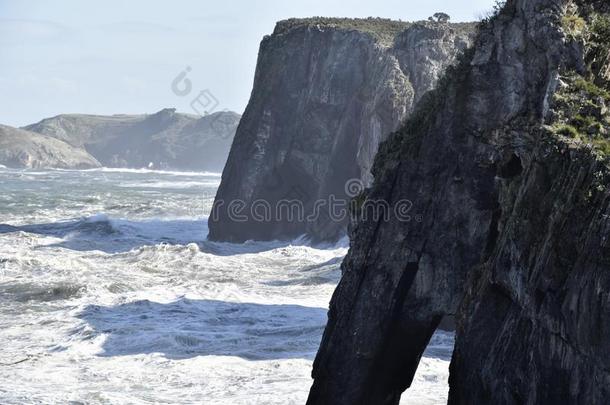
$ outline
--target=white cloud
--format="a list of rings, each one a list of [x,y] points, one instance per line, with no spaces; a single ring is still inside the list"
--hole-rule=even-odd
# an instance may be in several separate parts
[[[14,41],[41,40],[54,39],[62,36],[70,32],[69,28],[61,24],[50,21],[21,19],[0,19],[0,40],[7,41]]]

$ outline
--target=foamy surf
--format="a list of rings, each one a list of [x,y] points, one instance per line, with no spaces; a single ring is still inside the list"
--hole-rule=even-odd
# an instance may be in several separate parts
[[[174,171],[160,170],[140,168],[139,169],[121,168],[113,168],[103,167],[101,168],[90,169],[84,170],[79,170],[82,172],[94,172],[117,173],[124,173],[147,174],[161,174],[177,176],[194,176],[217,177],[221,177],[222,174],[217,172],[201,171],[203,172],[185,171]],[[75,171],[73,170],[58,169],[56,170],[71,171]]]
[[[145,404],[161,403],[250,404],[304,404],[311,382],[311,368],[326,321],[327,304],[340,277],[340,263],[348,248],[347,239],[334,246],[312,247],[305,240],[226,244],[206,241],[207,219],[216,185],[209,185],[214,177],[181,175],[179,182],[201,182],[203,186],[158,190],[122,187],[125,183],[150,183],[166,181],[167,174],[146,172],[90,171],[36,171],[37,175],[16,176],[14,171],[0,169],[0,207],[0,332],[0,402],[4,404],[41,403],[122,403]],[[436,333],[403,404],[434,404],[446,402],[448,367],[454,335]]]

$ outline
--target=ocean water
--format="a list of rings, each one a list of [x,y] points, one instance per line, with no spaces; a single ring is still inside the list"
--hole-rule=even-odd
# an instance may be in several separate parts
[[[347,250],[347,241],[322,248],[309,247],[304,241],[232,244],[206,242],[208,216],[220,178],[218,174],[158,172],[143,170],[23,171],[0,168],[0,404],[218,404],[229,405],[304,404],[311,382],[311,367],[325,325],[328,303],[340,276],[339,266]],[[422,361],[412,387],[403,397],[401,404],[441,404],[446,402],[448,370],[454,335],[437,331]]]

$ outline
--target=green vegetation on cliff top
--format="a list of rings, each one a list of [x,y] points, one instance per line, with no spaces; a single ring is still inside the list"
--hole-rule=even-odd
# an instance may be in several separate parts
[[[610,158],[610,17],[605,14],[594,14],[589,16],[588,21],[576,14],[567,16],[562,22],[567,35],[576,41],[584,41],[586,50],[585,59],[588,70],[582,75],[572,72],[565,73],[562,77],[562,84],[555,95],[555,117],[550,127],[553,133],[576,145],[590,145],[598,155],[604,158]],[[378,171],[387,162],[398,160],[400,155],[405,152],[403,147],[409,145],[416,146],[425,130],[433,121],[435,114],[440,108],[449,93],[448,87],[458,85],[467,76],[474,50],[469,48],[459,59],[455,66],[449,67],[435,89],[425,95],[410,118],[400,130],[381,144],[375,164],[374,171]],[[497,17],[502,6],[498,5],[495,13],[481,23],[481,27],[489,27]]]
[[[584,45],[587,71],[582,74],[573,71],[562,74],[561,85],[555,95],[555,118],[551,127],[554,133],[569,139],[578,144],[590,144],[601,157],[610,157],[610,84],[608,74],[610,70],[610,16],[598,14],[590,17],[589,22],[577,14],[577,9],[571,9],[561,21],[565,32],[572,40],[581,41]]]
[[[437,25],[447,25],[459,32],[470,32],[474,31],[476,23],[442,23],[426,21],[414,22],[416,23],[380,18],[341,18],[319,17],[313,17],[309,18],[295,18],[279,21],[276,26],[273,34],[283,34],[295,29],[305,27],[313,27],[323,29],[331,29],[351,31],[358,31],[370,34],[381,43],[385,45],[392,45],[397,35],[415,24],[424,24],[432,26]]]

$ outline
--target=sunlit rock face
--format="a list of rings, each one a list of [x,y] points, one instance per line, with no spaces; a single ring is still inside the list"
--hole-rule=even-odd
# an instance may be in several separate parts
[[[444,315],[457,315],[456,344],[450,371],[449,404],[560,404],[607,403],[610,392],[610,177],[608,173],[608,155],[610,86],[603,74],[607,69],[610,28],[607,2],[571,2],[560,0],[510,0],[501,13],[483,24],[473,47],[455,69],[451,69],[436,90],[423,99],[403,128],[382,144],[373,165],[374,184],[361,198],[395,202],[408,198],[421,221],[360,219],[350,228],[351,248],[342,266],[343,276],[330,305],[329,320],[313,369],[314,382],[307,404],[397,404],[411,383],[422,353]],[[586,100],[582,119],[569,113],[574,99]]]
[[[425,92],[433,88],[441,73],[470,42],[475,27],[471,24],[451,24],[423,22],[413,24],[379,19],[358,20],[314,18],[303,20],[287,20],[278,23],[273,34],[264,38],[261,44],[251,99],[240,123],[223,176],[210,222],[210,238],[214,240],[240,242],[248,240],[291,239],[305,234],[315,241],[333,241],[345,234],[348,220],[330,212],[330,203],[316,209],[316,202],[331,200],[348,201],[354,194],[346,191],[346,182],[355,179],[368,186],[372,183],[371,167],[379,145],[390,133],[398,128]],[[303,221],[275,214],[278,201],[295,200],[302,204]],[[252,213],[252,205],[258,201],[265,201],[274,212],[268,219],[258,220]],[[235,201],[243,202],[244,208],[236,221],[228,205]]]

